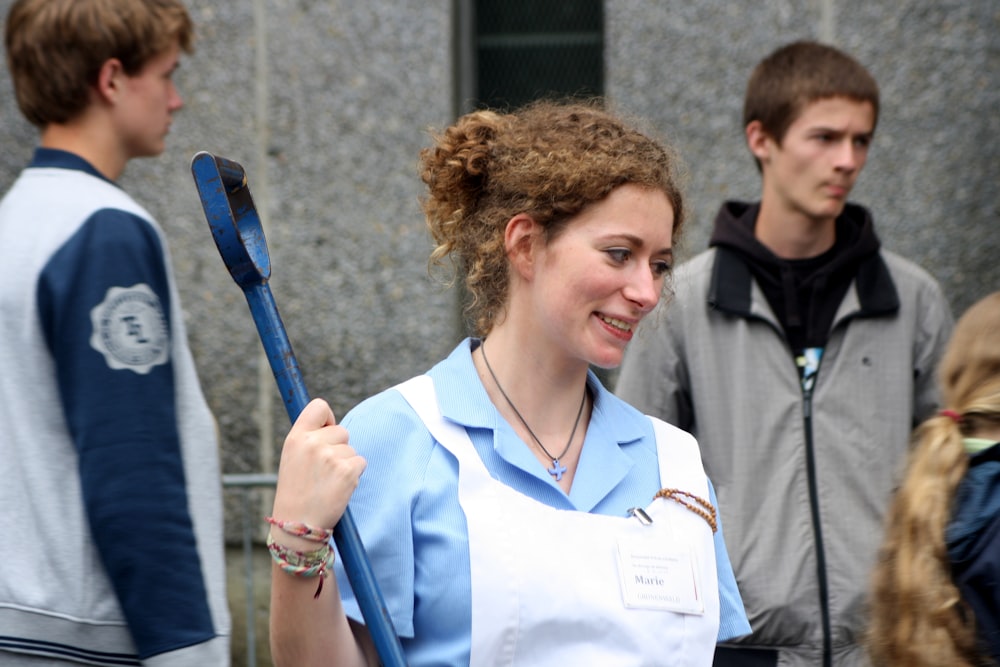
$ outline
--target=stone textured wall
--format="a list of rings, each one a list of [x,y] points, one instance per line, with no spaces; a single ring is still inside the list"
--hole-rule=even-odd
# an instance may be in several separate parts
[[[1000,287],[1000,270],[995,259],[1000,248],[1000,7],[994,0],[818,0],[743,2],[641,2],[610,0],[607,4],[607,91],[612,99],[653,122],[680,149],[689,169],[690,226],[683,244],[688,254],[705,248],[713,220],[723,198],[754,199],[759,191],[759,177],[744,142],[740,123],[745,85],[753,66],[778,45],[800,38],[822,39],[848,51],[869,68],[881,87],[881,115],[868,163],[851,199],[870,208],[883,245],[915,260],[941,281],[957,315],[978,298]]]
[[[273,271],[271,286],[312,395],[326,397],[340,416],[361,399],[429,367],[463,337],[456,293],[428,279],[426,260],[430,248],[419,206],[418,150],[427,144],[427,130],[453,121],[452,17],[454,0],[188,0],[198,27],[197,52],[184,60],[176,78],[186,102],[160,159],[133,161],[121,182],[161,221],[171,245],[193,347],[207,396],[221,427],[225,473],[274,471],[287,422],[242,293],[230,279],[211,239],[189,170],[191,157],[202,149],[242,162],[265,224]],[[882,112],[874,147],[854,199],[871,207],[884,245],[916,260],[940,279],[957,313],[1000,284],[1000,7],[995,0],[765,0],[758,2],[606,0],[606,85],[613,104],[641,116],[679,148],[689,169],[690,222],[681,257],[704,248],[714,215],[723,198],[755,198],[759,181],[740,129],[742,94],[752,65],[782,42],[805,37],[826,40],[847,49],[870,68],[882,87]],[[18,115],[5,69],[0,76],[0,187],[5,190],[30,157],[35,131]],[[241,561],[234,553],[230,581],[234,594],[234,664],[244,664],[242,601],[238,598]],[[259,664],[266,664],[266,565],[258,563],[257,635]],[[227,533],[235,547],[242,524],[234,497],[228,507]],[[0,14],[5,15],[11,0],[0,0]]]
[[[452,1],[351,2],[335,0],[189,0],[198,29],[197,53],[185,59],[176,79],[186,100],[160,159],[133,161],[121,182],[159,219],[170,240],[193,346],[205,389],[223,433],[224,470],[231,473],[274,470],[287,419],[266,366],[243,295],[230,279],[211,240],[188,167],[195,152],[205,150],[242,162],[265,223],[273,270],[271,285],[312,394],[328,398],[339,416],[364,397],[429,367],[463,336],[456,295],[428,278],[426,260],[430,248],[419,206],[418,150],[427,144],[427,130],[453,120]],[[644,117],[679,148],[689,168],[690,224],[681,254],[703,249],[717,207],[723,198],[754,198],[759,179],[741,138],[740,113],[744,84],[754,63],[779,44],[802,36],[823,39],[846,48],[871,69],[882,86],[883,108],[874,148],[854,199],[871,207],[884,245],[916,260],[941,280],[957,312],[1000,284],[998,136],[1000,129],[1000,9],[995,0],[766,0],[759,2],[607,0],[606,75],[607,94],[617,106]],[[6,189],[30,155],[36,133],[18,114],[5,70],[0,76],[0,187]],[[3,15],[11,2],[0,0]]]
[[[449,351],[460,337],[454,294],[428,279],[426,259],[431,249],[419,205],[420,185],[415,162],[429,126],[442,126],[451,120],[450,73],[450,3],[415,0],[370,3],[308,0],[191,0],[187,4],[197,24],[196,53],[183,59],[175,78],[187,105],[176,117],[165,154],[157,158],[130,162],[121,183],[158,218],[169,239],[194,352],[206,393],[221,427],[225,473],[273,470],[288,420],[265,361],[243,294],[231,279],[212,241],[190,171],[191,156],[204,150],[236,160],[245,166],[251,189],[265,225],[272,267],[270,284],[312,395],[328,398],[339,416],[366,396],[424,369]],[[5,68],[0,77],[0,187],[6,189],[30,157],[37,134],[19,115]],[[2,0],[0,10],[5,17],[10,0]]]

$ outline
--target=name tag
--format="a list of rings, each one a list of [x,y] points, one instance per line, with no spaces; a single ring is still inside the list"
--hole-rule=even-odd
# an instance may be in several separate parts
[[[673,611],[678,613],[700,615],[705,614],[696,559],[689,548],[666,543],[661,535],[658,540],[654,536],[630,537],[619,538],[617,551],[623,602],[626,607],[644,609]]]

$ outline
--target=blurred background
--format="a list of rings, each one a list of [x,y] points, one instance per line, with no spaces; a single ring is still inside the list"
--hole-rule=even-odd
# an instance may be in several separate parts
[[[231,547],[230,595],[234,618],[233,665],[270,665],[266,642],[268,559],[261,545],[269,487],[288,422],[241,291],[227,273],[211,238],[190,172],[191,157],[202,149],[242,163],[264,224],[273,267],[270,284],[312,395],[326,397],[339,417],[363,398],[427,369],[465,336],[458,289],[445,287],[427,275],[429,243],[419,206],[418,151],[429,143],[428,134],[478,106],[513,106],[546,95],[604,95],[615,109],[644,119],[647,128],[677,147],[686,165],[689,223],[680,247],[681,260],[705,248],[715,213],[724,198],[756,198],[760,179],[742,140],[741,113],[745,83],[754,64],[780,44],[804,37],[843,47],[869,68],[881,86],[882,108],[870,161],[851,199],[870,208],[884,246],[911,258],[940,280],[957,316],[973,301],[1000,287],[1000,4],[995,0],[694,0],[187,0],[197,27],[196,49],[175,77],[187,105],[176,118],[163,157],[131,162],[121,182],[158,219],[169,240],[201,381],[221,427],[227,498],[226,534]],[[0,75],[0,186],[5,191],[30,158],[37,134],[18,114],[6,69]],[[254,638],[247,646],[247,619]],[[0,0],[3,16],[11,0]]]

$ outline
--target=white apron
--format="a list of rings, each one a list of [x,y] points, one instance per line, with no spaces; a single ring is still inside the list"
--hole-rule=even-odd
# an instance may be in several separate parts
[[[491,478],[464,428],[441,417],[431,377],[419,376],[396,386],[433,435],[459,461],[459,500],[468,524],[472,589],[471,666],[507,666],[556,667],[595,665],[614,667],[651,666],[711,666],[719,625],[718,585],[712,531],[705,519],[670,499],[654,499],[644,510],[653,521],[649,525],[634,517],[617,517],[556,509],[532,499]],[[708,485],[694,437],[654,419],[661,486],[681,489],[708,500]],[[681,606],[685,612],[662,609]]]

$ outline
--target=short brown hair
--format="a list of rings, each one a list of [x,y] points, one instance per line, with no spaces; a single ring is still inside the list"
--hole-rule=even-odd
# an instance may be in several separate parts
[[[135,75],[153,58],[176,44],[189,53],[193,44],[193,23],[181,0],[15,0],[8,13],[5,30],[5,47],[18,105],[26,118],[37,127],[69,121],[87,107],[89,100],[89,87],[96,84],[101,67],[109,59],[118,58],[127,74]]]
[[[743,115],[743,128],[758,120],[766,133],[780,145],[788,128],[799,116],[807,105],[819,100],[836,97],[841,97],[872,104],[876,124],[879,111],[879,90],[876,82],[868,70],[852,57],[834,47],[811,41],[797,41],[777,49],[758,64],[750,77],[746,91]]]
[[[676,175],[677,161],[669,148],[602,108],[600,100],[567,102],[546,100],[509,113],[484,110],[468,113],[435,138],[435,145],[421,152],[422,178],[430,190],[423,204],[429,228],[437,245],[430,259],[433,266],[450,256],[463,274],[469,300],[465,311],[477,335],[486,335],[497,321],[507,300],[509,282],[504,233],[508,220],[521,213],[528,213],[543,229],[549,242],[563,230],[568,221],[588,205],[603,199],[620,185],[633,184],[664,191],[674,212],[673,233],[679,234],[684,217],[682,198]]]

